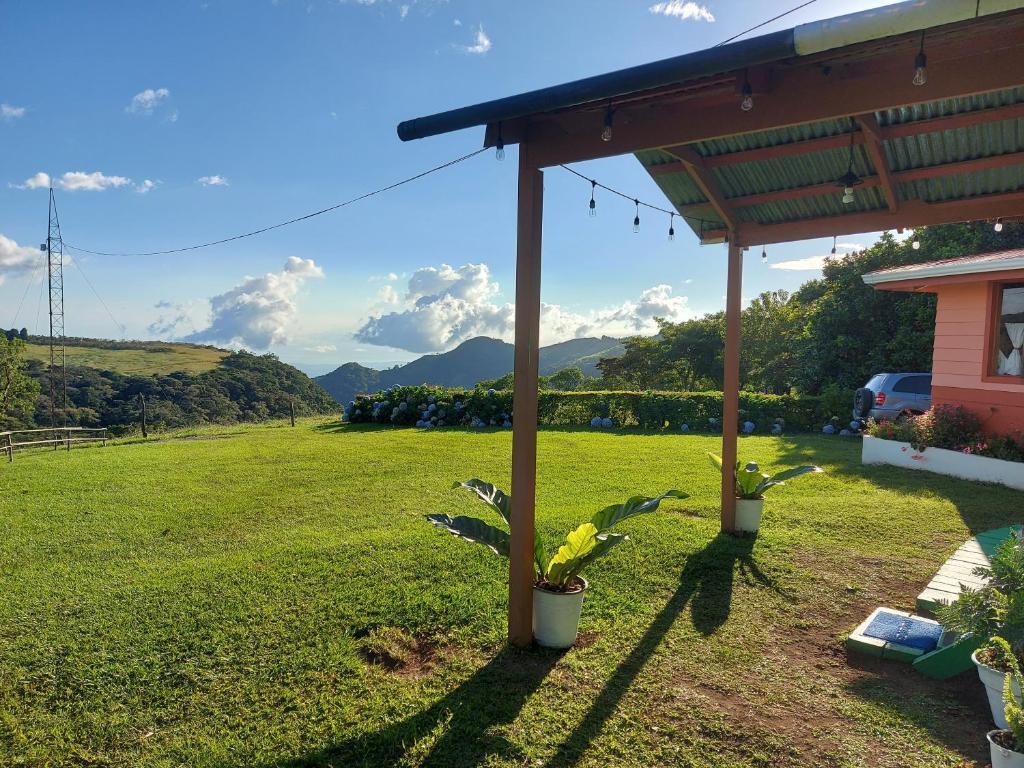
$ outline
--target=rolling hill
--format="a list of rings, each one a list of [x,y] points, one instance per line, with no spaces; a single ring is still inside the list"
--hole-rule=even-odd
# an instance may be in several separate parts
[[[126,375],[164,375],[177,372],[197,374],[215,369],[230,351],[207,346],[156,341],[124,342],[94,339],[68,338],[65,345],[67,366],[79,366],[111,371]],[[49,363],[49,348],[45,338],[32,336],[28,340],[26,358]]]
[[[372,391],[390,386],[428,383],[442,386],[471,387],[481,380],[498,378],[513,370],[514,346],[501,340],[485,337],[475,337],[444,353],[427,355],[404,365],[380,371],[354,363],[346,363],[330,373],[314,379],[339,402],[348,402],[356,393]],[[581,367],[587,375],[599,375],[596,365],[601,357],[617,357],[624,352],[619,340],[609,337],[575,339],[541,348],[540,353],[540,375],[549,375],[565,368]]]

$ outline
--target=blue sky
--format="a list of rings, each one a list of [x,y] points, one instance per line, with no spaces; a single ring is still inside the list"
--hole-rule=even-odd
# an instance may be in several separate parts
[[[798,4],[793,0],[676,2],[578,1],[505,3],[451,0],[92,2],[40,3],[10,0],[0,7],[0,211],[0,326],[45,326],[38,247],[46,234],[45,173],[55,186],[66,242],[102,252],[163,250],[242,232],[332,204],[476,149],[482,141],[482,128],[403,144],[394,129],[404,119],[703,48]],[[254,238],[190,253],[151,257],[105,257],[76,254],[66,272],[67,333],[110,338],[186,338],[269,350],[315,373],[353,359],[369,364],[409,359],[479,333],[509,336],[514,283],[516,156],[512,148],[501,163],[490,152],[414,184],[330,214]],[[633,208],[625,201],[599,197],[599,216],[587,217],[588,184],[556,168],[546,173],[543,293],[546,342],[581,334],[643,332],[655,312],[680,318],[723,308],[724,246],[698,246],[687,230],[668,243],[665,217],[644,213],[640,234],[632,233]],[[771,267],[828,253],[831,240],[769,247],[769,266],[752,250],[746,256],[744,296],[795,286],[821,273]],[[665,204],[659,191],[632,156],[581,165],[582,172],[653,203]],[[820,0],[761,31],[877,6],[885,2]],[[845,239],[867,245],[872,235]]]

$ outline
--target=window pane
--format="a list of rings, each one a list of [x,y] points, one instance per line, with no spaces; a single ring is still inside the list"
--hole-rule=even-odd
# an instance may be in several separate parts
[[[998,375],[1024,376],[1024,358],[1021,351],[1024,346],[1024,284],[1010,284],[1002,287],[1000,299],[998,322],[998,331],[996,336],[995,369]]]

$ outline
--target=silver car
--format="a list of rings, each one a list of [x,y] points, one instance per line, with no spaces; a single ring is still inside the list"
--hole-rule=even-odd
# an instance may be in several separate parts
[[[893,420],[907,414],[919,415],[931,409],[931,373],[879,373],[872,377],[866,385],[856,391],[852,414],[855,421],[871,418],[877,420]]]

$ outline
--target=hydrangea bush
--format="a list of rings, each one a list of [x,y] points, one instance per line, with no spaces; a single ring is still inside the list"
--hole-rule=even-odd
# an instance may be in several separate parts
[[[542,425],[588,426],[604,429],[623,427],[721,434],[722,392],[577,392],[543,391],[539,394],[538,421]],[[397,386],[371,394],[359,396],[345,406],[345,420],[354,423],[374,423],[430,429],[449,426],[484,428],[510,428],[513,420],[513,395],[511,390],[475,389],[468,390],[426,386]],[[823,414],[817,397],[740,393],[739,431],[745,434],[779,435],[785,431],[808,431],[817,429]]]

